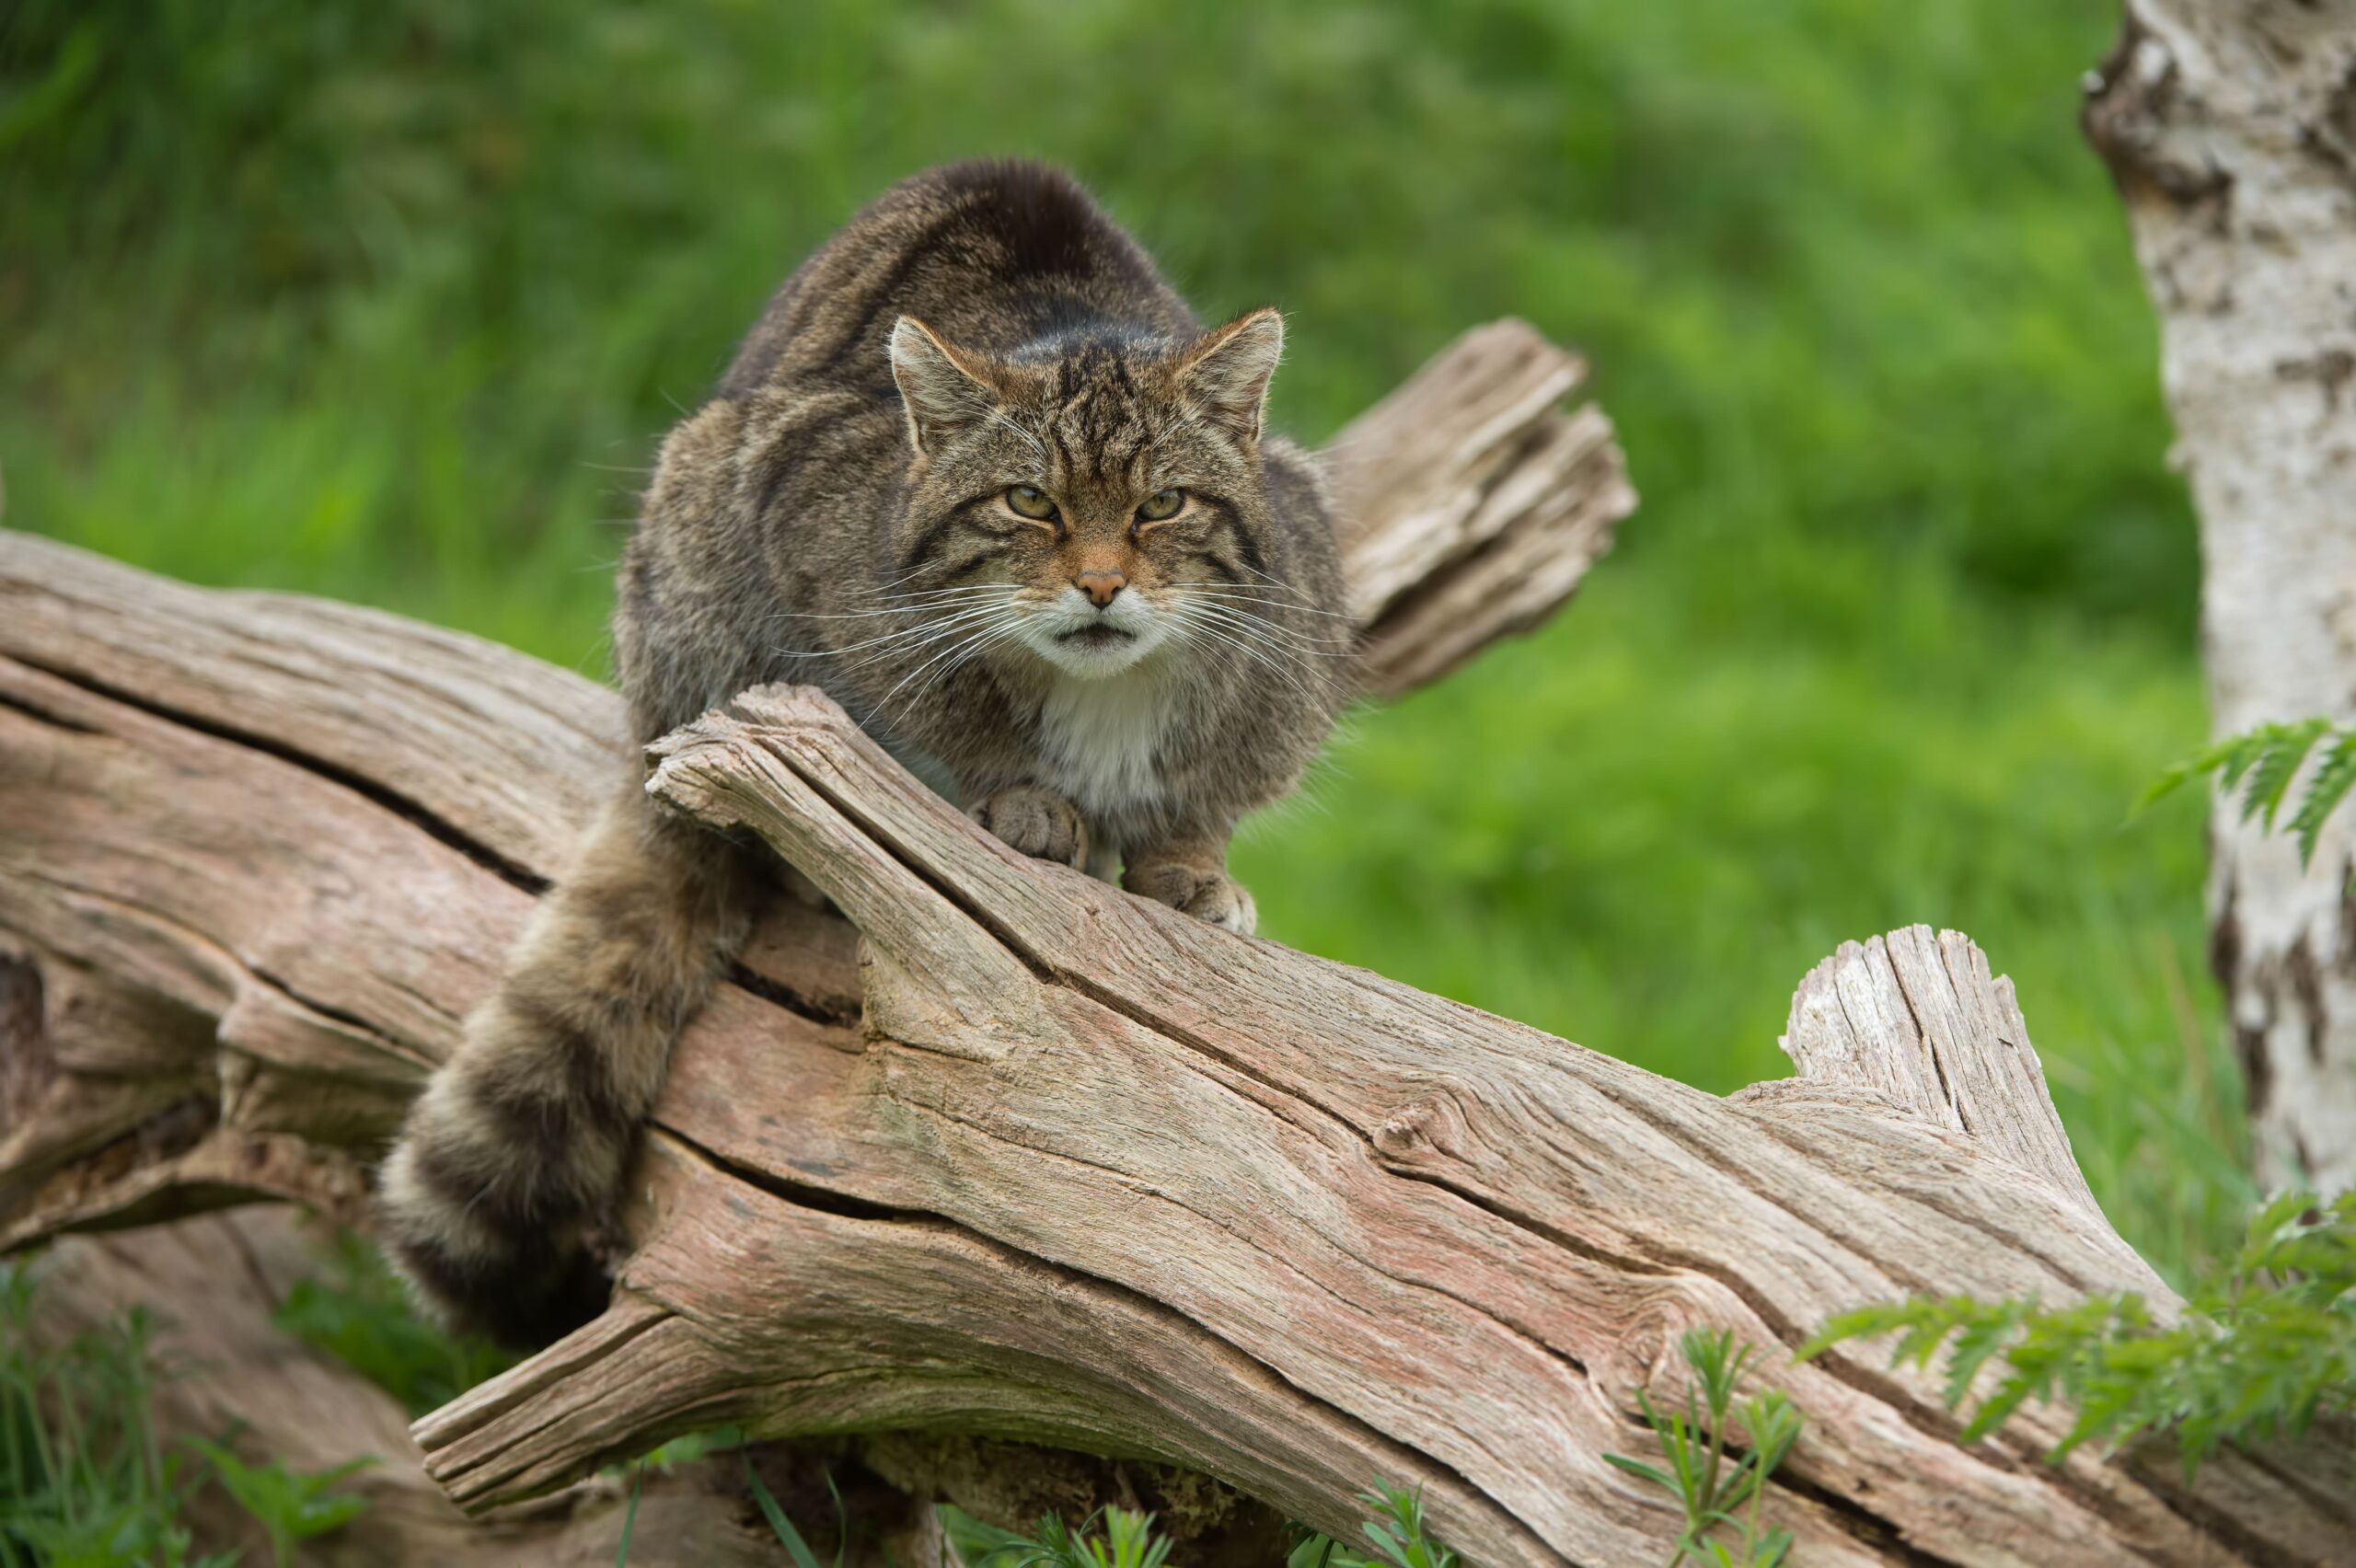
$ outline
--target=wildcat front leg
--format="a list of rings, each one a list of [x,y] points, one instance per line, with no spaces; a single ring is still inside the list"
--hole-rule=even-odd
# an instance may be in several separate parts
[[[1204,835],[1161,842],[1128,857],[1122,884],[1132,893],[1156,900],[1222,928],[1248,935],[1256,928],[1256,906],[1247,889],[1229,876],[1226,867],[1227,837]]]
[[[1034,785],[1016,785],[997,790],[982,797],[968,812],[975,821],[1019,853],[1084,870],[1089,862],[1090,838],[1087,824],[1077,807],[1064,796]]]

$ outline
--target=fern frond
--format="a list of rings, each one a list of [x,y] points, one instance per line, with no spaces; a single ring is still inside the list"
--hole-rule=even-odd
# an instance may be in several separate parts
[[[2315,745],[2331,728],[2327,721],[2318,719],[2281,727],[2259,750],[2250,767],[2243,795],[2243,820],[2246,822],[2261,813],[2268,829],[2272,829],[2280,805],[2298,769]]]
[[[2356,787],[2356,732],[2341,732],[2326,749],[2289,825],[2298,843],[2303,866],[2311,863],[2324,822]]]
[[[2048,1457],[2057,1461],[2091,1441],[2113,1450],[2146,1433],[2173,1433],[2189,1476],[2220,1446],[2302,1434],[2323,1413],[2356,1412],[2356,1195],[2342,1196],[2318,1216],[2313,1197],[2294,1192],[2282,1194],[2254,1215],[2230,1275],[2192,1297],[2179,1321],[2163,1326],[2135,1294],[2098,1297],[2064,1308],[2044,1308],[2033,1298],[2007,1301],[1923,1297],[1862,1309],[1837,1316],[1799,1352],[1804,1360],[1843,1340],[1895,1335],[1890,1362],[1928,1366],[1944,1346],[1948,1350],[1944,1392],[1950,1408],[1961,1408],[1983,1367],[2001,1355],[2005,1373],[1971,1414],[1961,1438],[1970,1443],[1995,1432],[2028,1400],[2064,1402],[2075,1412],[2073,1425]]]
[[[2326,820],[2356,789],[2356,729],[2343,729],[2320,717],[2285,723],[2268,723],[2220,740],[2201,752],[2165,769],[2146,790],[2137,807],[2138,811],[2196,778],[2212,778],[2221,797],[2229,802],[2238,798],[2242,821],[2260,819],[2271,832],[2299,775],[2311,755],[2318,756],[2287,823],[2299,846],[2303,865],[2310,863]]]

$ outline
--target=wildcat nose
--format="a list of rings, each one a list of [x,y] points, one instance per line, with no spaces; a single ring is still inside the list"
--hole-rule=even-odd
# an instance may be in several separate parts
[[[1126,575],[1116,570],[1091,569],[1080,572],[1074,579],[1075,585],[1087,594],[1096,607],[1101,609],[1108,606],[1126,583]]]

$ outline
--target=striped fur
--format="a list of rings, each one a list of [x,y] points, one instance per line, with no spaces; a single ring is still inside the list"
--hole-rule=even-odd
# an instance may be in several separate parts
[[[1227,840],[1239,816],[1291,789],[1353,689],[1336,552],[1321,478],[1306,455],[1261,431],[1261,408],[1283,336],[1273,311],[1205,332],[1143,252],[1064,175],[1029,164],[979,163],[940,169],[894,189],[855,219],[787,281],[709,401],[667,439],[620,574],[615,647],[638,738],[649,741],[750,686],[778,679],[819,684],[884,744],[1020,850],[1088,867],[1204,918],[1249,931],[1253,903],[1225,871]],[[595,1313],[607,1288],[596,1259],[640,1126],[659,1092],[672,1043],[737,948],[768,875],[737,845],[658,816],[632,778],[536,915],[456,1055],[422,1095],[380,1177],[383,1235],[418,1295],[445,1320],[522,1345],[544,1343]],[[1018,488],[1053,508],[1046,519],[1018,509]]]

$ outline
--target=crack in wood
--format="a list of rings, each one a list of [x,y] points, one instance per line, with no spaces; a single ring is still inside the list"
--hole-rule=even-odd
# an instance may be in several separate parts
[[[552,879],[517,863],[417,801],[374,779],[268,734],[215,721],[104,682],[87,674],[17,652],[5,656],[29,668],[117,704],[211,737],[267,755],[352,791],[405,821],[512,885],[537,896],[552,886]]]

